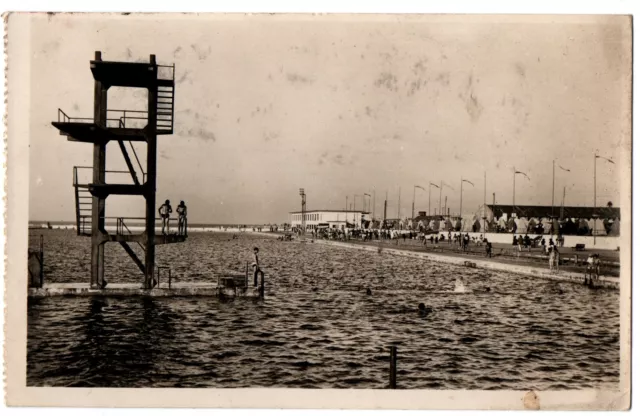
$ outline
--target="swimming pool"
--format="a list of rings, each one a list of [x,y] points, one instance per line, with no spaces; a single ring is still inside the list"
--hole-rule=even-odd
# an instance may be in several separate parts
[[[222,302],[215,298],[50,298],[29,300],[27,378],[29,386],[162,387],[295,387],[318,388],[384,388],[388,380],[388,345],[398,345],[398,387],[403,388],[456,389],[574,389],[594,387],[617,387],[619,380],[619,295],[617,291],[593,291],[579,285],[549,282],[507,273],[465,268],[383,253],[371,253],[330,246],[279,241],[273,238],[244,234],[233,240],[229,234],[193,233],[187,243],[157,247],[158,264],[171,266],[176,281],[206,281],[227,270],[241,271],[257,245],[266,275],[266,298],[263,303],[249,300]],[[47,282],[68,282],[88,279],[89,242],[69,231],[47,230],[45,234],[45,270]],[[111,282],[135,282],[141,274],[118,245],[107,245],[107,280]],[[462,278],[471,293],[454,293],[455,278]],[[433,310],[426,316],[419,316],[417,306],[421,301]]]

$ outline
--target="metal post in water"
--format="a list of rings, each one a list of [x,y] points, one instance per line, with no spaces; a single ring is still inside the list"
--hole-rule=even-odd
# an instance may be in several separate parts
[[[264,299],[264,272],[260,271],[260,284],[259,295],[260,299]]]
[[[397,346],[390,346],[390,359],[389,382],[389,388],[396,389],[397,358]]]
[[[41,289],[43,287],[44,279],[44,251],[43,240],[43,236],[41,233],[40,238],[40,285]]]
[[[171,284],[172,280],[171,269],[169,269],[169,289],[171,289]]]

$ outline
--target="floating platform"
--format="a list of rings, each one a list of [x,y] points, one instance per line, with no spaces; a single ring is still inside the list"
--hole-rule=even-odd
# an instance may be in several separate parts
[[[153,289],[143,289],[140,283],[109,283],[105,289],[92,289],[88,283],[45,283],[42,288],[28,288],[28,298],[63,297],[89,297],[93,296],[116,297],[133,297],[137,296],[144,297],[219,297],[260,298],[259,286],[239,287],[232,287],[215,283],[202,283],[180,282],[172,283],[171,288],[164,282]]]

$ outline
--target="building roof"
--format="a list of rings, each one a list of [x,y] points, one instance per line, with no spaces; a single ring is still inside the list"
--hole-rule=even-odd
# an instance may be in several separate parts
[[[369,212],[360,210],[333,210],[322,209],[318,210],[306,210],[305,213],[317,213],[322,212],[343,213],[349,213],[353,214],[354,212],[356,213],[369,214]],[[293,211],[288,213],[292,214],[300,214],[303,212],[301,211]]]
[[[452,216],[438,215],[433,215],[427,216],[419,215],[414,218],[414,221],[418,221],[417,222],[421,221],[428,223],[432,220],[440,220],[440,221],[448,219],[452,221],[458,220],[456,219],[460,217],[458,216],[450,215]]]
[[[537,218],[547,218],[551,216],[552,206],[543,206],[515,205],[515,211],[518,217]],[[566,206],[562,208],[559,206],[554,206],[553,210],[554,216],[559,216],[561,209],[563,210],[563,217],[568,218],[591,218],[594,213],[594,207],[584,207]],[[597,207],[595,211],[598,218],[620,218],[620,208],[616,207],[608,207]],[[505,212],[509,217],[513,211],[513,205],[495,205],[487,204],[487,207],[492,210],[495,217],[501,217]]]

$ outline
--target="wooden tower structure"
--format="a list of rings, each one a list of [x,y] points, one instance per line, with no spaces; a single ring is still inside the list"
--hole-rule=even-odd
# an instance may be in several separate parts
[[[175,65],[157,65],[155,55],[150,55],[149,62],[130,62],[102,61],[101,51],[97,51],[90,65],[94,80],[94,112],[92,118],[71,117],[59,109],[58,120],[52,123],[70,141],[93,145],[93,167],[74,166],[73,176],[76,204],[76,223],[78,235],[91,237],[91,288],[103,288],[107,285],[104,276],[104,245],[108,242],[118,242],[141,270],[144,276],[143,288],[150,289],[154,287],[155,245],[184,242],[187,233],[156,234],[156,210],[157,142],[158,136],[173,134],[174,118]],[[110,218],[105,216],[106,201],[110,195],[136,195],[145,198],[145,218]],[[143,88],[148,91],[147,111],[112,109],[108,108],[108,92],[110,87]],[[123,171],[107,171],[106,160],[107,143],[116,141],[129,170]],[[132,142],[146,143],[146,171],[140,161]],[[144,232],[135,235],[126,224],[126,220],[139,220],[144,219]],[[81,183],[77,173],[84,169],[91,170],[91,183]],[[115,234],[107,232],[105,226],[108,219],[117,221]],[[144,258],[140,259],[129,244],[138,244],[144,252]],[[129,148],[137,163],[135,167],[129,152]]]

